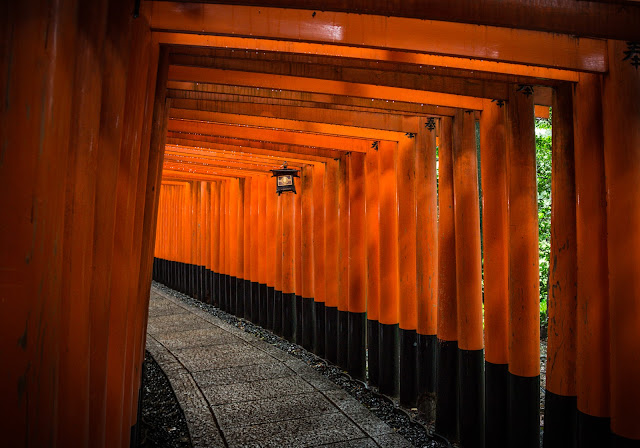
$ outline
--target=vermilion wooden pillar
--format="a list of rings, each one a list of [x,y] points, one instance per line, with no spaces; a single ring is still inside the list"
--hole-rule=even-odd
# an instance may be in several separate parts
[[[251,266],[250,276],[251,286],[251,320],[255,323],[259,323],[260,316],[259,297],[260,299],[259,282],[259,255],[260,241],[264,239],[264,235],[260,235],[259,230],[259,217],[260,189],[261,189],[259,176],[255,176],[252,182],[251,205],[251,220],[250,224],[251,240],[251,256],[250,260]]]
[[[436,126],[435,119],[421,118],[416,143],[416,202],[417,206],[416,221],[416,266],[418,357],[417,362],[417,389],[418,401],[417,405],[421,412],[431,418],[435,418],[437,303],[438,279],[438,222],[436,164]]]
[[[296,182],[297,186],[296,190],[298,193],[294,195],[294,233],[295,237],[294,250],[295,276],[295,340],[297,344],[301,344],[302,338],[302,274],[303,270],[302,265],[302,245],[304,229],[302,227],[302,178],[294,178],[294,182]]]
[[[540,345],[539,309],[538,221],[533,97],[524,90],[518,91],[514,85],[510,89],[507,111],[509,194],[509,308],[510,318],[509,343],[509,447],[539,447],[539,399],[540,367],[539,359]]]
[[[366,231],[366,276],[367,310],[367,346],[368,380],[370,385],[378,386],[380,365],[379,333],[380,329],[379,319],[380,311],[380,241],[379,230],[380,224],[379,189],[378,150],[367,151],[365,159]]]
[[[436,399],[436,431],[451,440],[458,439],[458,344],[457,321],[456,278],[455,223],[454,216],[452,137],[452,119],[448,117],[441,117],[439,153],[439,176],[438,193],[439,211],[438,234],[438,276],[437,369],[436,397],[449,397],[445,399]]]
[[[453,179],[456,263],[456,284],[458,329],[459,395],[460,442],[465,447],[484,447],[484,357],[482,301],[482,277],[480,239],[477,152],[474,116],[472,112],[459,110],[454,117],[453,130]]]
[[[267,270],[268,266],[267,251],[267,239],[270,237],[267,234],[267,213],[266,209],[267,201],[267,195],[272,192],[267,192],[267,176],[259,176],[259,182],[258,227],[254,230],[259,234],[258,261],[258,277],[257,279],[259,291],[259,318],[258,323],[265,328],[267,324]]]
[[[254,237],[251,226],[252,219],[251,214],[252,197],[255,183],[255,177],[248,177],[245,182],[244,199],[244,220],[243,224],[244,240],[243,286],[243,306],[244,312],[243,317],[250,320],[252,319],[252,307],[251,268],[252,259],[256,256],[252,252],[253,245],[252,241]]]
[[[213,272],[212,283],[212,304],[219,307],[220,305],[219,285],[220,281],[220,254],[219,250],[220,242],[220,188],[221,182],[215,181],[213,185],[212,215],[212,224],[213,228],[212,241],[212,268]],[[247,258],[245,258],[245,267],[244,272],[246,272],[246,262]]]
[[[276,185],[277,179],[273,177],[267,178],[267,190],[266,194],[267,202],[267,228],[266,232],[267,242],[267,315],[266,319],[267,323],[267,328],[273,330],[274,320],[275,294],[276,258],[278,256],[276,232],[277,210],[277,204]]]
[[[366,259],[365,196],[365,154],[353,152],[350,156],[349,171],[348,175],[349,179],[349,273],[348,332],[348,368],[352,376],[362,380],[366,379]]]
[[[282,335],[282,314],[283,286],[283,205],[282,196],[278,194],[277,201],[276,240],[276,258],[275,262],[276,268],[276,273],[274,291],[274,332],[279,335]]]
[[[397,177],[398,199],[398,228],[402,230],[398,234],[399,266],[399,310],[400,392],[400,403],[408,408],[415,407],[417,400],[417,378],[416,374],[417,360],[417,300],[416,239],[416,138],[413,133],[400,139],[398,146]]]
[[[236,277],[235,281],[236,287],[235,303],[234,305],[235,315],[239,317],[244,317],[244,268],[245,264],[244,259],[245,252],[244,243],[244,232],[245,192],[246,184],[248,183],[246,178],[241,178],[239,181],[239,188],[238,201],[236,235],[237,241],[236,245],[237,249],[236,264]]]
[[[602,81],[599,75],[581,74],[579,82],[575,85],[573,95],[573,115],[575,158],[576,206],[577,276],[577,317],[576,321],[577,349],[574,393],[577,397],[577,443],[586,446],[591,442],[602,445],[609,437],[610,393],[610,373],[609,358],[610,348],[609,325],[609,287],[607,241],[607,201],[606,194],[602,116]],[[547,434],[545,424],[545,446],[556,446],[567,445],[566,440],[575,441],[576,435],[561,433],[557,438]],[[576,413],[565,409],[564,420],[569,412]]]
[[[482,229],[483,234],[484,278],[485,385],[485,408],[486,430],[485,438],[487,446],[506,447],[507,443],[508,389],[508,241],[507,155],[505,122],[506,106],[486,99],[480,121],[481,168],[483,211]]]
[[[348,369],[348,308],[349,286],[349,183],[349,175],[350,153],[340,158],[337,182],[338,188],[338,273],[337,281],[338,285],[337,318],[337,364],[344,369]]]
[[[610,328],[611,424],[614,446],[640,446],[640,428],[637,423],[640,419],[640,388],[638,384],[640,373],[640,279],[638,272],[640,261],[640,192],[638,185],[640,174],[640,72],[631,65],[631,60],[623,60],[626,51],[631,51],[627,44],[621,41],[608,41],[609,72],[604,76],[603,95],[604,154],[607,192],[607,216]]]
[[[399,320],[399,280],[398,257],[398,203],[397,180],[397,144],[389,142],[380,142],[378,151],[380,226],[380,311],[379,315],[380,327],[379,339],[380,351],[379,391],[385,394],[393,396],[398,394],[399,368],[398,324]]]
[[[574,138],[572,86],[564,85],[556,88],[553,95],[552,170],[551,246],[550,257],[548,304],[549,328],[548,337],[545,406],[545,438],[547,446],[574,446],[576,430],[576,382],[577,276],[576,225],[576,186],[574,156]]]
[[[326,300],[325,273],[325,229],[324,196],[325,164],[316,164],[313,169],[313,226],[314,276],[315,328],[314,341],[315,353],[321,357],[325,357],[325,304]]]
[[[302,301],[302,318],[299,324],[301,327],[302,338],[300,342],[306,350],[314,351],[315,328],[314,285],[315,287],[314,265],[314,182],[313,173],[314,169],[313,165],[305,165],[302,170],[301,175],[302,176],[301,189],[302,221],[301,225],[302,231],[302,285],[301,289]]]
[[[339,231],[338,212],[338,172],[339,164],[337,160],[328,160],[326,166],[324,196],[325,224],[325,252],[326,256],[325,265],[325,291],[326,295],[325,324],[325,350],[326,358],[333,363],[337,363],[337,337],[338,295],[338,263],[339,259],[338,244],[339,240],[337,236]]]
[[[295,217],[294,213],[295,209],[294,203],[295,199],[294,194],[290,193],[285,193],[281,195],[282,207],[282,239],[283,253],[282,270],[283,274],[282,297],[282,329],[283,337],[293,342],[295,335],[295,228]]]

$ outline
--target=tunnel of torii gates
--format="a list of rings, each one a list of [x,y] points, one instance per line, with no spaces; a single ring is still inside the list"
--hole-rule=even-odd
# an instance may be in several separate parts
[[[150,278],[264,326],[322,356],[435,420],[436,431],[465,446],[538,447],[540,434],[539,269],[534,116],[548,116],[552,106],[553,151],[549,325],[544,432],[544,447],[640,447],[640,5],[633,1],[516,0],[386,1],[290,0],[237,1],[230,4],[121,0],[28,0],[0,5],[0,114],[0,286],[1,426],[4,446],[120,447],[135,444]],[[296,193],[278,194],[270,171],[286,162],[297,171]],[[482,221],[477,197],[482,185]]]

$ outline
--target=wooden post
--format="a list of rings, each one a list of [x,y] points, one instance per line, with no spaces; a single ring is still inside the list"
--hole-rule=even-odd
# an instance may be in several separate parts
[[[283,213],[282,224],[283,254],[282,270],[283,274],[282,322],[283,336],[290,341],[293,341],[295,336],[295,231],[295,217],[294,213],[295,209],[294,203],[295,199],[294,195],[290,193],[286,193],[281,196]]]
[[[302,285],[301,289],[302,301],[302,319],[299,324],[302,328],[302,338],[301,343],[307,350],[314,351],[315,329],[314,284],[315,284],[314,267],[314,246],[313,242],[314,238],[314,182],[313,173],[314,169],[313,165],[305,165],[302,170],[301,188],[302,216]]]
[[[417,383],[418,407],[421,412],[433,419],[435,418],[436,352],[437,310],[438,272],[438,220],[436,166],[436,126],[435,119],[420,118],[419,131],[416,137],[416,201],[417,205],[416,222],[416,245],[417,331],[418,340]]]
[[[539,401],[540,365],[539,361],[540,343],[539,311],[538,220],[533,96],[511,86],[507,106],[508,124],[509,222],[509,303],[510,323],[509,348],[509,446],[539,447]]]
[[[437,354],[436,417],[436,431],[451,440],[457,440],[458,433],[458,353],[456,282],[456,263],[453,183],[452,122],[451,117],[442,117],[441,122],[439,153],[439,192],[438,196],[439,206],[438,239],[438,306],[437,337],[438,341]]]
[[[399,349],[398,345],[399,313],[399,280],[398,257],[398,205],[397,182],[397,144],[386,142],[380,142],[378,151],[380,226],[380,322],[380,332],[379,336],[380,354],[379,390],[384,394],[394,396],[398,395],[399,367]]]
[[[572,86],[564,85],[556,88],[553,95],[552,171],[551,249],[548,300],[548,320],[549,324],[547,354],[545,409],[545,429],[544,436],[547,446],[574,446],[576,433],[576,393],[577,273],[576,227],[576,185],[574,155],[574,135]]]
[[[259,291],[259,296],[258,300],[259,306],[259,320],[257,321],[261,326],[266,327],[267,321],[267,270],[268,266],[267,251],[267,239],[270,237],[267,233],[267,216],[266,212],[267,198],[267,177],[263,175],[259,177],[258,220],[258,227],[253,230],[257,233],[259,238],[258,257],[258,276],[257,280]]]
[[[338,285],[337,320],[337,365],[344,369],[348,369],[348,309],[349,287],[349,222],[350,218],[349,213],[349,174],[350,154],[341,156],[337,181],[338,185],[338,198],[339,212],[338,239],[339,243],[338,254],[338,275],[337,279]]]
[[[608,244],[610,332],[611,422],[614,444],[636,446],[640,438],[640,428],[637,423],[640,418],[640,388],[637,383],[640,376],[640,339],[638,331],[640,324],[640,278],[637,273],[640,262],[640,191],[637,186],[640,175],[640,85],[640,72],[632,65],[630,60],[623,60],[626,51],[630,50],[626,43],[621,41],[608,41],[609,73],[604,76],[603,95],[604,154],[607,195],[607,226]]]
[[[410,408],[415,407],[417,400],[417,300],[416,233],[416,138],[413,133],[400,138],[398,145],[397,178],[398,204],[398,228],[402,229],[398,234],[399,266],[399,312],[400,378],[400,404]]]
[[[338,198],[338,173],[339,165],[338,160],[329,160],[326,165],[324,194],[325,220],[325,252],[326,256],[325,265],[325,291],[326,295],[325,324],[325,350],[326,358],[333,363],[337,363],[337,335],[338,297],[339,259],[338,244],[339,240],[337,236],[339,231]]]
[[[325,357],[325,304],[326,300],[325,273],[325,214],[324,212],[325,164],[316,164],[313,169],[313,239],[314,263],[314,294],[315,326],[314,341],[315,353],[321,357]]]
[[[366,258],[365,237],[366,233],[365,222],[365,155],[361,153],[351,153],[348,176],[349,180],[349,251],[348,328],[348,365],[349,371],[352,376],[361,380],[366,380],[366,351],[365,347],[366,335]]]
[[[507,446],[508,388],[508,307],[508,204],[507,199],[508,185],[506,136],[505,123],[506,108],[504,104],[485,100],[480,122],[481,172],[482,183],[483,217],[484,293],[485,351],[485,407],[486,429],[485,439],[487,446]]]

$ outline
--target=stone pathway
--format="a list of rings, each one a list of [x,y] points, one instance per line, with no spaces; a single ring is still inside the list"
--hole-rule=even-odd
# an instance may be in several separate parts
[[[152,288],[147,333],[147,349],[167,375],[185,415],[194,447],[306,447],[317,446],[366,448],[373,447],[405,448],[411,445],[347,393],[300,360],[206,312]]]

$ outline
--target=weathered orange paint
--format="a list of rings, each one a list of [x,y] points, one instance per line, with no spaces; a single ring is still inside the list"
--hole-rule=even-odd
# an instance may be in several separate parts
[[[267,240],[269,237],[266,230],[267,218],[266,211],[267,195],[273,192],[267,192],[267,176],[259,176],[258,179],[259,190],[258,203],[258,226],[253,229],[258,235],[258,253],[256,254],[258,258],[258,275],[257,280],[259,284],[267,284]]]
[[[484,346],[483,335],[482,290],[482,271],[481,262],[477,159],[475,129],[475,121],[474,116],[460,110],[454,117],[453,124],[453,181],[456,267],[456,281],[458,345],[461,350],[482,350]]]
[[[602,41],[552,33],[450,22],[332,12],[320,13],[313,17],[305,10],[206,4],[190,5],[187,15],[184,4],[173,2],[153,2],[147,12],[152,28],[158,30],[170,30],[270,38],[293,41],[324,42],[332,44],[388,49],[401,49],[418,52],[496,61],[507,61],[529,65],[603,72],[606,68],[606,47]]]
[[[435,335],[437,331],[438,249],[438,220],[436,174],[436,132],[427,128],[427,119],[421,118],[420,123],[420,130],[416,137],[416,157],[415,164],[417,213],[416,214],[416,278],[417,300],[417,333],[425,335]]]
[[[294,204],[295,199],[293,194],[285,194],[280,196],[282,204],[282,260],[282,292],[285,294],[295,293],[295,277],[296,273],[295,256],[295,217],[294,213],[295,209]]]
[[[505,118],[506,108],[487,101],[480,120],[481,159],[482,163],[481,174],[482,179],[483,221],[484,283],[485,359],[494,364],[508,364],[508,247],[507,156]]]
[[[338,198],[338,262],[337,266],[338,272],[337,280],[338,286],[337,306],[339,311],[349,311],[349,227],[350,223],[349,192],[349,174],[350,154],[340,157],[337,180]]]
[[[317,164],[312,168],[313,184],[313,261],[314,267],[313,271],[314,279],[314,293],[313,297],[316,302],[325,302],[326,298],[325,275],[326,264],[325,255],[325,224],[324,201],[325,173],[326,169],[324,164]]]
[[[439,174],[438,193],[439,211],[438,234],[438,296],[437,305],[438,309],[437,332],[438,339],[446,341],[457,341],[458,336],[457,329],[456,269],[455,230],[454,205],[453,176],[452,119],[448,117],[442,117],[440,125],[441,129],[439,151]]]
[[[537,193],[533,102],[531,97],[517,91],[513,86],[507,106],[507,125],[509,192],[509,345],[509,373],[524,377],[534,377],[540,374],[539,354],[540,350],[539,291],[539,267]]]
[[[362,98],[374,98],[389,101],[400,101],[479,110],[482,104],[482,99],[469,96],[445,93],[414,90],[405,88],[382,86],[327,80],[304,78],[282,75],[276,75],[260,73],[249,73],[240,71],[172,65],[170,69],[170,79],[177,81],[187,81],[235,85],[274,89],[285,89],[326,94],[333,94],[340,92]]]
[[[305,165],[301,172],[301,190],[298,194],[301,196],[301,214],[302,248],[301,254],[302,260],[301,271],[302,277],[301,294],[303,298],[313,298],[315,287],[314,264],[314,207],[314,189],[313,166],[309,165]]]
[[[399,324],[401,330],[417,330],[417,284],[416,249],[416,220],[417,216],[416,197],[416,138],[406,136],[398,142],[397,177],[398,203],[398,243],[399,295]]]
[[[546,389],[556,394],[566,396],[576,396],[576,344],[577,322],[577,261],[576,238],[576,186],[574,153],[573,98],[571,85],[556,88],[553,99],[552,168],[551,250],[550,255],[548,302],[548,320],[549,326],[547,351],[548,361],[546,375]]]
[[[640,428],[637,424],[639,416],[640,388],[638,384],[640,373],[640,279],[638,275],[640,238],[640,195],[637,187],[640,170],[640,84],[637,70],[627,61],[623,61],[621,56],[627,49],[625,42],[609,40],[608,44],[609,54],[609,72],[603,78],[603,107],[604,153],[607,194],[607,218],[610,322],[611,428],[613,433],[634,440],[640,440]]]
[[[277,206],[277,195],[273,194],[276,189],[276,178],[268,176],[266,186],[266,202],[267,223],[266,228],[267,250],[266,254],[267,272],[267,278],[266,282],[269,287],[274,287],[276,274],[276,265],[275,260],[277,256],[276,232]]]
[[[365,161],[365,185],[366,255],[366,297],[367,319],[375,321],[379,321],[380,307],[380,234],[379,182],[378,151],[370,151],[366,154]]]
[[[604,143],[602,119],[602,82],[600,76],[581,74],[579,83],[574,86],[573,122],[575,154],[576,212],[577,274],[577,353],[575,379],[578,410],[586,414],[598,417],[608,417],[610,413],[610,373],[609,286],[607,240],[607,205],[604,158]]]
[[[282,196],[278,194],[277,201],[277,209],[276,232],[276,256],[275,265],[276,269],[275,286],[275,290],[282,292],[283,290],[283,218],[283,205]]]
[[[348,169],[349,201],[349,239],[348,294],[348,311],[354,313],[366,313],[366,244],[365,209],[365,154],[351,153]]]
[[[339,207],[338,184],[338,178],[339,162],[336,160],[329,160],[326,165],[325,178],[324,198],[325,226],[325,281],[326,307],[338,307],[338,289],[339,241],[339,216],[338,211]]]
[[[397,144],[389,144],[381,141],[378,152],[379,192],[380,222],[379,234],[380,240],[380,296],[379,323],[390,325],[399,324],[399,281],[398,258],[398,203],[397,180]]]
[[[243,213],[244,217],[243,227],[244,241],[243,280],[250,280],[251,272],[251,263],[255,255],[252,251],[254,234],[252,227],[251,206],[253,202],[252,195],[253,197],[256,182],[254,177],[245,177],[244,202],[244,209]]]

